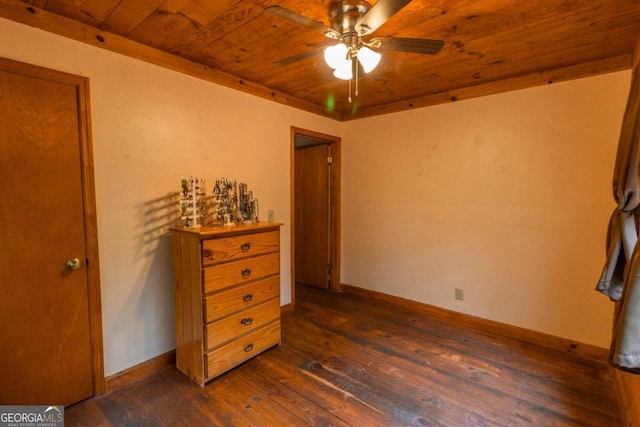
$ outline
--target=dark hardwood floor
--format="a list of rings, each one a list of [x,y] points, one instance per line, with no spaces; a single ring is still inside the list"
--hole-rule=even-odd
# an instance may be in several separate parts
[[[337,426],[578,426],[618,427],[623,425],[614,386],[613,374],[605,364],[580,355],[524,342],[519,339],[498,334],[488,329],[451,320],[447,315],[368,298],[354,293],[335,294],[299,286],[296,311],[283,318],[282,345],[270,350],[214,380],[202,388],[172,367],[105,395],[87,400],[65,410],[66,426],[189,426],[212,425],[239,426],[293,426],[300,425]]]

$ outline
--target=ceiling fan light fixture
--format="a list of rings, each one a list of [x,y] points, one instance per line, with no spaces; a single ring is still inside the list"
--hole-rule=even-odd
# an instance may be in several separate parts
[[[342,62],[346,61],[348,50],[347,46],[341,42],[337,44],[329,47],[325,49],[324,54],[324,58],[326,63],[334,70],[341,66]]]
[[[381,54],[370,49],[366,46],[362,46],[357,53],[357,58],[366,73],[368,73],[376,68],[381,59]]]
[[[334,71],[335,77],[349,81],[349,102],[351,102],[351,81],[355,74],[355,96],[358,96],[359,70],[358,62],[365,73],[369,73],[375,69],[381,60],[381,54],[376,51],[384,45],[384,49],[413,53],[435,55],[442,49],[445,41],[416,38],[407,38],[390,36],[369,38],[377,29],[413,0],[376,0],[373,6],[366,0],[331,0],[329,6],[330,27],[321,22],[276,5],[268,6],[264,11],[291,23],[320,32],[332,40],[337,40],[337,44],[324,49],[324,60]],[[287,65],[308,58],[316,53],[316,49],[275,62],[276,65]]]
[[[353,76],[353,64],[351,59],[344,59],[339,63],[334,72],[334,76],[340,79],[345,80],[351,80]]]

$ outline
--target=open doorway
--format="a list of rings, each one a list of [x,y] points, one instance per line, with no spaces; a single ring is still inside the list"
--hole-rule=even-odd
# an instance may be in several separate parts
[[[291,191],[292,207],[292,286],[292,303],[295,304],[295,284],[298,283],[333,291],[340,291],[340,266],[339,262],[340,232],[340,138],[298,128],[291,127],[292,187]]]

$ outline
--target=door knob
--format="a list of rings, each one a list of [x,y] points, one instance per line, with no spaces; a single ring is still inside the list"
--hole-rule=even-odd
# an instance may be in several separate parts
[[[77,258],[75,258],[75,259],[67,261],[66,266],[73,270],[79,269],[81,267],[81,263],[79,259]]]

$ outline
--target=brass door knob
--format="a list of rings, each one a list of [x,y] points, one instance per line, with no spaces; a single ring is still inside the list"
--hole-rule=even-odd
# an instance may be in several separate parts
[[[81,267],[81,263],[79,259],[77,258],[75,258],[75,259],[67,261],[66,266],[73,270],[76,270],[80,268]]]

